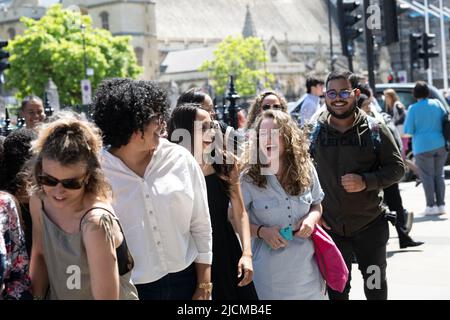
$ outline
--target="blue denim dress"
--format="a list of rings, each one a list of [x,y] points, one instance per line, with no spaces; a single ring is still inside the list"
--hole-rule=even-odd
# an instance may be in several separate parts
[[[261,300],[320,300],[327,299],[325,283],[321,275],[314,257],[314,250],[312,240],[296,237],[284,248],[273,251],[264,240],[255,238],[252,241],[254,276],[254,282],[258,296]],[[285,227],[292,226],[293,229],[297,222],[309,212],[311,205],[320,203],[324,196],[315,169],[311,167],[312,173],[312,180],[310,188],[303,194],[296,196],[289,195],[282,187],[275,176],[267,176],[267,188],[260,188],[253,183],[250,177],[244,175],[242,179],[242,190],[245,206],[252,224],[270,227],[274,226]]]

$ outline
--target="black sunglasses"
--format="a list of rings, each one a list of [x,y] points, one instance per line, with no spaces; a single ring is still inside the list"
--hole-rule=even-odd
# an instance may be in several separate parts
[[[85,177],[77,178],[66,179],[60,180],[48,175],[40,175],[37,180],[40,185],[42,185],[54,187],[61,183],[62,186],[66,189],[74,190],[81,189],[83,186],[85,181]]]
[[[356,89],[352,89],[354,90],[343,90],[338,93],[337,94],[336,90],[330,90],[326,92],[326,94],[328,98],[333,100],[337,98],[338,95],[341,99],[348,99],[354,91],[358,90]]]
[[[264,111],[270,110],[268,109],[281,110],[282,108],[283,107],[279,104],[269,105],[271,104],[265,104],[261,106]]]

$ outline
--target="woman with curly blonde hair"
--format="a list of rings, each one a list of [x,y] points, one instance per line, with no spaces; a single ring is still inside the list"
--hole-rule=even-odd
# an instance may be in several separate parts
[[[287,103],[285,99],[278,93],[272,90],[268,90],[263,92],[256,97],[254,102],[249,109],[247,118],[246,129],[250,129],[254,124],[257,117],[263,112],[270,109],[277,110],[281,110],[287,113]]]
[[[32,149],[35,157],[32,169],[33,181],[31,188],[30,210],[33,222],[33,242],[30,272],[33,294],[36,299],[48,298],[77,300],[94,299],[137,299],[137,292],[130,280],[133,260],[130,254],[119,222],[111,206],[111,188],[106,181],[101,169],[99,156],[102,148],[102,140],[98,129],[90,123],[70,118],[64,118],[43,126],[40,130],[38,139],[33,142]]]
[[[324,195],[308,151],[308,143],[306,137],[287,113],[274,110],[268,110],[258,117],[250,141],[251,147],[247,156],[248,168],[243,176],[241,184],[245,207],[249,215],[253,240],[254,283],[260,299],[326,299],[326,287],[315,260],[313,244],[310,238],[316,223],[320,220],[322,212],[321,203]]]

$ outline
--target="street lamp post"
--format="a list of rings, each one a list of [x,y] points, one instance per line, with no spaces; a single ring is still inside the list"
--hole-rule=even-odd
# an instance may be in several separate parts
[[[80,29],[81,27],[82,37],[83,52],[84,68],[84,76],[83,78],[87,77],[87,62],[86,51],[85,40],[85,36],[86,26],[83,24],[81,24]]]
[[[239,112],[239,109],[236,103],[237,101],[240,97],[237,93],[235,89],[234,82],[234,77],[232,74],[230,77],[228,92],[226,98],[229,102],[227,109],[228,118],[227,116],[228,124],[228,125],[232,126],[234,129],[238,129],[237,113]]]
[[[331,13],[332,7],[331,0],[328,0],[328,22],[329,32],[330,50],[330,71],[334,71],[334,59],[333,44],[332,25],[332,11]]]

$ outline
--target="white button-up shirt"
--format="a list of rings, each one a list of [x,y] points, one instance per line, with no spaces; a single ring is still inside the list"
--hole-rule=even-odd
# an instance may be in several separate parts
[[[212,264],[212,232],[208,205],[205,179],[199,166],[194,157],[184,148],[162,138],[159,145],[147,167],[143,178],[134,173],[118,158],[107,151],[103,151],[103,167],[105,174],[112,186],[114,198],[113,206],[123,228],[127,243],[135,262],[135,266],[132,272],[132,279],[134,284],[143,284],[156,281],[169,273],[177,272],[186,269],[192,262],[207,264]]]

